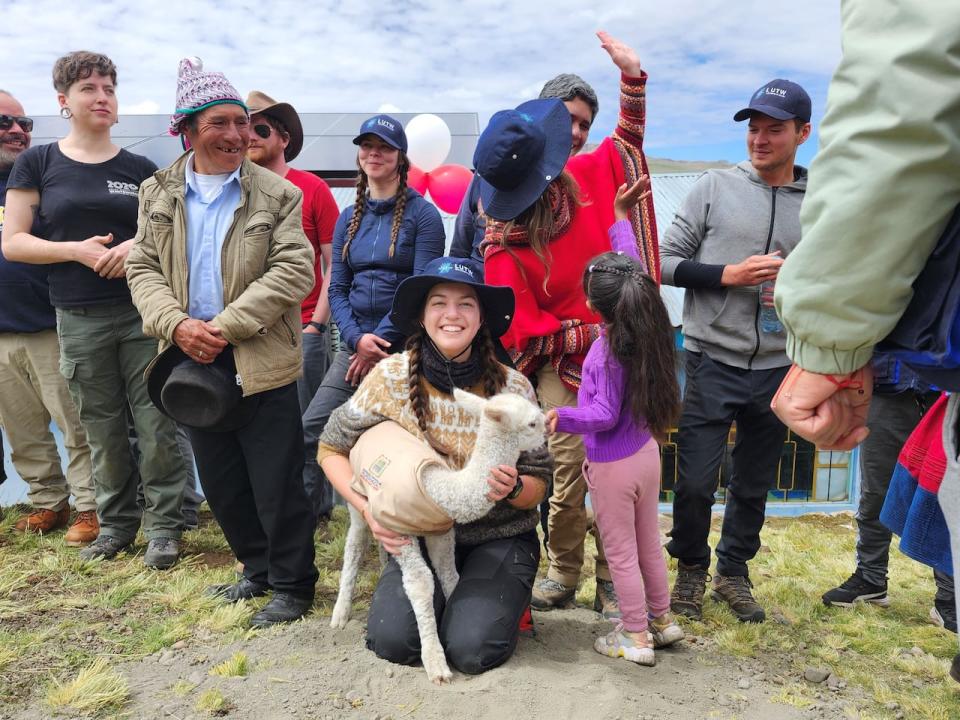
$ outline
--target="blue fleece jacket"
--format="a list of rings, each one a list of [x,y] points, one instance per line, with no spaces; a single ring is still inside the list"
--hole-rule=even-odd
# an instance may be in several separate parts
[[[50,302],[47,275],[48,268],[44,265],[34,265],[7,261],[0,252],[0,333],[33,333],[56,328],[56,314]],[[8,174],[0,175],[0,231],[2,231]]]
[[[353,206],[346,208],[339,217],[334,231],[329,299],[332,315],[349,350],[354,353],[358,341],[365,333],[372,333],[391,342],[390,352],[400,352],[407,333],[395,327],[389,317],[395,291],[402,280],[421,271],[431,259],[444,255],[445,235],[439,212],[415,190],[407,188],[407,199],[397,243],[392,258],[389,253],[395,198],[384,200],[368,200],[356,235],[350,243],[347,259],[342,259],[347,230],[353,214]]]

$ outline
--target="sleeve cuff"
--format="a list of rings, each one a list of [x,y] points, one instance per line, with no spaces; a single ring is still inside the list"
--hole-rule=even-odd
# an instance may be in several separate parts
[[[871,361],[874,349],[873,345],[859,347],[852,350],[843,350],[836,348],[825,348],[801,341],[788,331],[786,346],[786,352],[792,362],[807,371],[822,374],[850,374],[865,366]]]

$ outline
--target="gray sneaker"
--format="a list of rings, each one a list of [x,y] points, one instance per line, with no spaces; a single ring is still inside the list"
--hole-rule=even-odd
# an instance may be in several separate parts
[[[171,538],[156,538],[150,540],[144,557],[144,565],[151,568],[160,570],[172,567],[178,560],[180,549],[179,541]]]
[[[99,537],[86,547],[79,551],[79,557],[86,561],[98,559],[103,559],[107,560],[112,559],[122,552],[130,549],[132,545],[132,541],[124,542],[112,536],[100,534]]]

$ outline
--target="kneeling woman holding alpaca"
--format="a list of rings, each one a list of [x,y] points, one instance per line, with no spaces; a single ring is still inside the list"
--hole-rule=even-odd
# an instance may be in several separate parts
[[[451,467],[461,469],[471,454],[476,438],[478,418],[456,404],[452,394],[455,386],[486,398],[508,390],[537,402],[532,388],[524,376],[496,361],[493,340],[508,328],[513,304],[502,301],[511,291],[483,285],[481,266],[467,259],[440,258],[429,263],[423,274],[405,280],[397,291],[391,316],[395,325],[412,330],[405,352],[383,359],[367,375],[352,398],[332,414],[319,443],[319,463],[336,490],[363,515],[375,537],[391,555],[398,554],[411,539],[382,527],[371,516],[365,498],[351,489],[352,471],[348,455],[364,431],[384,421],[393,421],[443,455]],[[516,467],[499,466],[491,470],[489,499],[496,503],[489,514],[477,521],[456,526],[456,563],[461,579],[446,601],[439,583],[435,583],[434,603],[440,638],[451,666],[465,673],[477,675],[508,660],[517,643],[520,619],[529,605],[532,585],[539,561],[536,507],[544,496],[553,469],[546,448],[521,454]],[[415,613],[403,589],[400,569],[392,557],[380,577],[370,608],[366,645],[381,657],[404,665],[420,660],[420,640]]]

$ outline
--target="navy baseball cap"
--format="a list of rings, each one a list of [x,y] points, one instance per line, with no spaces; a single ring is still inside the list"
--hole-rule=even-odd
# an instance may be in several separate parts
[[[473,160],[476,171],[480,178],[480,197],[484,213],[498,220],[510,220],[517,217],[540,197],[550,183],[560,175],[570,154],[570,114],[563,102],[556,98],[532,100],[521,104],[514,110],[505,110],[495,113],[478,140]]]
[[[375,135],[391,146],[405,153],[408,148],[407,139],[402,124],[390,115],[379,114],[364,121],[357,136],[353,140],[353,144],[359,145],[363,136],[370,134]]]
[[[737,112],[733,118],[737,123],[747,119],[755,112],[762,113],[778,120],[799,119],[805,123],[810,122],[812,111],[812,103],[808,93],[799,85],[786,79],[774,79],[760,88],[752,95],[749,106]]]

